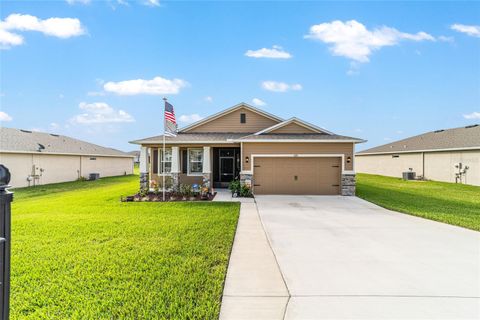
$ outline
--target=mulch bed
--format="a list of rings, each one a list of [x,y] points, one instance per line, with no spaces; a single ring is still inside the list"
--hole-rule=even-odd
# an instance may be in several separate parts
[[[121,202],[164,202],[162,193],[158,194],[150,193],[143,197],[138,194],[131,196],[121,197]],[[199,195],[194,196],[186,198],[184,198],[181,196],[172,196],[172,194],[166,191],[165,196],[165,202],[169,202],[176,201],[174,202],[191,201],[212,201],[216,195],[216,191],[214,194],[208,193],[207,197],[203,198]]]

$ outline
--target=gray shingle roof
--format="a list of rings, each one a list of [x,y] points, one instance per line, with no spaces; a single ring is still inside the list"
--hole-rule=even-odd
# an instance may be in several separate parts
[[[0,129],[0,151],[41,153],[60,154],[76,154],[106,156],[129,157],[134,157],[126,153],[115,149],[100,146],[76,139],[65,136],[41,132],[37,132],[4,127]]]
[[[296,134],[293,133],[289,134],[272,134],[248,135],[239,139],[239,140],[244,141],[270,140],[351,140],[359,142],[363,142],[363,140],[356,138],[345,136],[333,134],[320,134],[322,133],[314,134]]]
[[[383,145],[362,151],[358,153],[359,155],[366,154],[374,154],[419,151],[430,150],[453,149],[469,149],[476,148],[480,149],[480,125],[473,125],[471,126],[464,127],[442,130],[437,130]]]
[[[226,142],[232,139],[236,139],[251,134],[249,133],[178,133],[176,137],[165,136],[165,141],[168,142],[182,143],[191,142],[195,143],[205,142]],[[129,142],[136,144],[157,144],[163,142],[163,135],[158,135],[160,136],[156,136],[133,141]]]

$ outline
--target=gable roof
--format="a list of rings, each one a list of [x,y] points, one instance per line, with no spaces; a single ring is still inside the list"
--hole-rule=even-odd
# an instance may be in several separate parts
[[[290,133],[274,134],[276,133],[268,134],[269,133],[260,135],[254,134],[245,136],[240,138],[232,141],[239,142],[337,142],[362,143],[366,141],[364,140],[352,137],[333,134],[317,133],[308,134],[298,133]]]
[[[111,148],[104,147],[76,139],[61,135],[10,128],[1,127],[0,130],[0,152],[17,153],[59,154],[95,156],[102,156],[125,157],[133,158],[133,156],[121,151]]]
[[[293,117],[289,119],[255,133],[255,135],[260,135],[264,134],[269,133],[278,129],[286,126],[292,123],[294,123],[312,131],[314,133],[333,134],[333,133],[329,131],[302,120],[295,117]]]
[[[242,102],[227,109],[212,115],[204,119],[200,120],[178,130],[181,133],[188,132],[188,131],[201,125],[205,124],[237,110],[243,108],[244,108],[258,114],[278,122],[282,122],[283,119],[274,115],[252,106],[243,102]]]
[[[480,124],[450,129],[432,131],[419,135],[390,143],[365,150],[357,153],[359,155],[401,153],[428,151],[445,150],[480,149]]]

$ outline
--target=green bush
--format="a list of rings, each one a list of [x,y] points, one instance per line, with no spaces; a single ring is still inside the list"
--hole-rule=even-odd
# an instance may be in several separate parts
[[[242,197],[251,197],[252,195],[251,189],[250,186],[246,185],[247,184],[242,184],[240,188],[240,189],[239,195]]]
[[[235,192],[239,194],[241,189],[241,184],[239,180],[232,180],[229,184],[228,188],[232,193],[236,193]]]

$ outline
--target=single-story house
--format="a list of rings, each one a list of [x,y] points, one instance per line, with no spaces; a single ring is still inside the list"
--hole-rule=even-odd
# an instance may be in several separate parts
[[[355,190],[354,152],[355,144],[365,141],[354,137],[341,136],[297,118],[291,118],[286,120],[246,104],[241,103],[180,129],[176,137],[166,136],[165,160],[162,149],[163,135],[132,141],[131,143],[141,145],[140,166],[140,182],[142,188],[148,188],[151,180],[162,183],[162,169],[165,165],[166,188],[183,184],[197,184],[217,188],[225,188],[231,180],[238,178],[243,183],[251,186],[253,194],[354,195]]]
[[[480,185],[480,125],[476,124],[464,127],[433,131],[359,152],[356,155],[356,172],[375,174],[396,177],[402,177],[402,173],[410,171],[415,172],[417,176],[430,180],[461,183],[475,185]]]
[[[0,163],[4,165],[10,170],[11,176],[10,185],[15,188],[70,181],[76,180],[82,177],[89,178],[89,173],[97,173],[102,177],[133,174],[133,156],[118,150],[104,147],[62,135],[9,128],[0,128]]]

